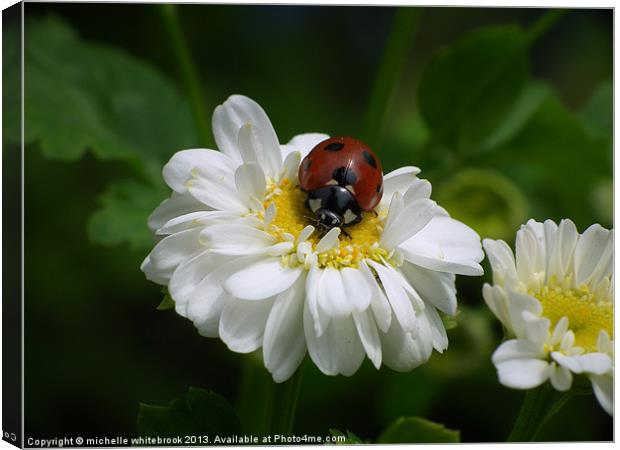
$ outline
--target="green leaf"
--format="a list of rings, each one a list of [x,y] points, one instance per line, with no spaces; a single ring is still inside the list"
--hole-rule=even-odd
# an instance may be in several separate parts
[[[133,249],[144,249],[152,246],[153,240],[146,224],[147,217],[167,194],[161,179],[161,167],[176,150],[195,146],[198,140],[190,109],[173,84],[150,65],[117,48],[83,41],[67,23],[55,15],[31,20],[27,23],[25,41],[26,86],[25,95],[26,144],[36,143],[46,158],[75,161],[89,151],[101,160],[120,160],[126,162],[142,181],[122,181],[111,184],[100,199],[101,208],[90,219],[87,227],[89,238],[94,242],[107,245],[115,245],[128,242]],[[8,138],[18,141],[20,136],[10,132]]]
[[[333,437],[341,438],[335,444],[342,445],[347,445],[364,444],[365,442],[360,438],[353,433],[347,430],[346,435],[340,431],[336,429],[330,429],[330,432]]]
[[[241,427],[239,419],[233,409],[223,397],[211,391],[190,387],[185,399],[173,399],[168,406],[156,406],[144,404],[140,404],[138,419],[138,432],[141,437],[151,436],[172,437],[189,435],[194,436],[230,436],[241,433]]]
[[[128,242],[132,248],[137,250],[152,247],[154,239],[147,225],[147,218],[155,208],[166,196],[166,190],[162,188],[157,188],[130,180],[112,183],[99,199],[101,206],[91,217],[87,225],[88,236],[91,241],[106,245],[117,245],[124,242]]]
[[[162,293],[164,293],[164,297],[160,303],[156,308],[158,310],[163,311],[172,309],[176,306],[175,305],[174,301],[170,295],[168,290],[167,287],[163,287],[165,288],[162,288]]]
[[[500,173],[489,168],[484,170],[480,169],[468,169],[457,172],[453,177],[438,185],[436,191],[436,197],[439,203],[456,219],[468,224],[483,238],[488,238],[509,240],[513,238],[515,231],[527,218],[527,200],[514,183]]]
[[[551,89],[544,83],[536,81],[532,81],[522,90],[513,105],[497,128],[486,138],[482,145],[485,150],[493,149],[505,143],[517,135],[537,111],[540,107],[543,101],[550,97],[552,93]]]
[[[447,314],[440,311],[439,312],[440,317],[442,321],[443,325],[446,330],[451,330],[457,327],[458,325],[458,317],[461,311],[461,310],[457,309],[456,313],[453,317]]]
[[[595,137],[611,137],[613,129],[613,88],[611,80],[606,80],[598,85],[589,99],[581,109],[580,115],[587,130]]]
[[[194,145],[198,140],[189,108],[170,81],[163,77],[157,70],[120,49],[94,43],[83,42],[69,25],[55,15],[43,19],[31,20],[26,27],[25,46],[26,81],[25,101],[26,143],[38,142],[43,153],[50,158],[75,161],[89,149],[100,159],[121,159],[129,161],[158,178],[161,165],[174,151]]]
[[[460,432],[446,428],[441,424],[419,417],[401,417],[394,422],[387,430],[382,433],[377,442],[382,444],[397,443],[456,443],[460,442]]]
[[[525,36],[522,30],[516,26],[497,26],[479,29],[466,35],[450,47],[440,50],[431,61],[423,74],[419,88],[419,103],[422,115],[432,130],[434,139],[454,148],[468,150],[477,148],[498,126],[508,114],[527,81],[529,66]]]
[[[567,216],[575,221],[580,229],[590,225],[595,214],[592,202],[592,193],[598,183],[612,177],[612,152],[607,138],[593,137],[576,114],[568,110],[555,96],[549,96],[541,104],[531,118],[514,137],[500,147],[497,151],[480,158],[477,163],[502,172],[515,183],[530,201],[530,214],[534,217],[560,219]]]

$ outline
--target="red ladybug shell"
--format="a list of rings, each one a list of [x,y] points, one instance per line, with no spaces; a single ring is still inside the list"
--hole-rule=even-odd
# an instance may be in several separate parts
[[[383,177],[381,163],[370,147],[361,141],[350,137],[334,137],[323,141],[316,145],[300,164],[299,173],[299,182],[302,189],[307,192],[329,185],[340,185],[351,191],[363,211],[372,211],[380,201],[383,193]]]

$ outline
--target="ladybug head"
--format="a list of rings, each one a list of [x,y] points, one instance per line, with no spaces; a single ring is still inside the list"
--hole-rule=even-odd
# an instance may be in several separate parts
[[[317,225],[324,230],[328,230],[335,227],[343,227],[343,217],[338,213],[325,208],[320,208],[315,211]]]

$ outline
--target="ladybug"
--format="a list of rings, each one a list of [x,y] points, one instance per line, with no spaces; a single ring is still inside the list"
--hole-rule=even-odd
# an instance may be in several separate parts
[[[300,188],[308,194],[304,204],[315,216],[317,224],[324,232],[336,227],[348,227],[360,222],[362,218],[362,211],[373,211],[381,199],[383,192],[383,176],[381,163],[369,146],[359,140],[349,137],[332,137],[317,144],[301,162],[298,175]]]

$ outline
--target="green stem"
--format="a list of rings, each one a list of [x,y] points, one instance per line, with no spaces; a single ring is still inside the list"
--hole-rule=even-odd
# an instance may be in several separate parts
[[[177,8],[175,4],[159,4],[157,7],[172,44],[175,55],[181,71],[182,80],[189,97],[201,144],[207,147],[211,147],[211,134],[209,126],[209,117],[205,103],[205,96],[198,77],[196,67],[193,61],[186,41],[183,35],[179,22]]]
[[[421,8],[403,7],[396,10],[392,28],[385,47],[383,58],[380,64],[370,96],[361,134],[369,145],[374,148],[379,146],[386,120],[387,113],[394,88],[400,77],[413,41],[414,34],[417,29],[423,11]]]
[[[526,41],[528,45],[531,45],[537,40],[552,26],[563,16],[568,12],[568,10],[562,9],[550,9],[543,15],[527,30],[526,35]]]
[[[270,435],[281,434],[287,436],[291,435],[293,429],[301,384],[303,363],[291,378],[283,383],[273,384],[272,393],[272,401]]]
[[[572,396],[583,393],[581,389],[574,389],[564,392],[559,392],[552,388],[549,382],[542,385],[542,386],[526,391],[524,399],[512,430],[507,440],[509,442],[533,442],[547,420],[557,413]]]

